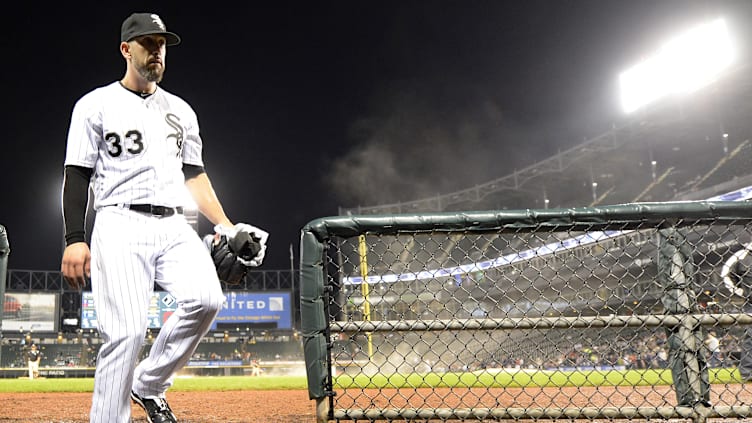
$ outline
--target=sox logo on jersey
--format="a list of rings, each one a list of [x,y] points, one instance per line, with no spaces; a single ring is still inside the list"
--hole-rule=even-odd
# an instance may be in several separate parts
[[[178,157],[182,154],[182,150],[184,135],[184,130],[178,121],[180,121],[179,117],[171,113],[167,113],[165,116],[165,120],[169,126],[173,128],[176,132],[167,136],[167,139],[174,138],[178,149],[177,155]]]

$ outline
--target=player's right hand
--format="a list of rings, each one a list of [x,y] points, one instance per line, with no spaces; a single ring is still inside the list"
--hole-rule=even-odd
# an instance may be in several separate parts
[[[80,290],[86,285],[86,281],[90,276],[91,254],[88,245],[84,242],[77,242],[66,246],[63,255],[61,266],[61,271],[65,279],[72,288]]]

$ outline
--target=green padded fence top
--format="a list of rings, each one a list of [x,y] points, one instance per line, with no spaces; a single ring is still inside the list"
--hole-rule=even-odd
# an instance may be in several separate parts
[[[365,232],[377,229],[381,234],[393,233],[401,230],[418,231],[434,230],[441,231],[461,230],[471,232],[507,228],[512,229],[545,226],[566,226],[574,228],[584,226],[625,224],[624,229],[628,229],[630,224],[653,223],[666,222],[666,225],[677,225],[690,224],[695,221],[709,219],[744,219],[752,217],[752,203],[745,201],[740,202],[730,201],[690,201],[682,202],[640,203],[595,207],[490,211],[376,215],[341,216],[320,218],[309,222],[301,231],[313,233],[318,240],[328,239],[332,235],[344,237],[356,236]]]

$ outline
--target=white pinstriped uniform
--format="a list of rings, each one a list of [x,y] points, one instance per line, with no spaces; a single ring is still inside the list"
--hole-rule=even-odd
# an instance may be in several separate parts
[[[131,406],[129,395],[132,389],[143,397],[162,397],[171,384],[174,371],[185,365],[221,307],[224,299],[214,266],[206,249],[198,236],[182,215],[158,217],[126,209],[123,204],[150,204],[173,207],[181,205],[184,186],[182,163],[202,166],[202,145],[196,114],[186,102],[160,88],[148,98],[141,98],[116,82],[94,90],[79,99],[73,110],[68,137],[65,164],[94,168],[91,184],[96,217],[91,238],[91,276],[100,333],[104,342],[98,355],[95,384],[90,418],[92,422],[129,422]],[[147,312],[154,281],[177,299],[178,309],[164,324],[155,340],[148,357],[139,364],[132,376],[130,371],[136,364],[147,326]],[[104,390],[105,386],[121,388]]]

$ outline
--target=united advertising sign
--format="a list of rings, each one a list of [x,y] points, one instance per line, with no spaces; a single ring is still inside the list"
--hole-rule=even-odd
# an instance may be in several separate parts
[[[218,324],[265,324],[278,329],[288,329],[292,328],[291,321],[290,292],[230,292],[225,294],[226,300],[214,322],[212,329],[216,329]]]

